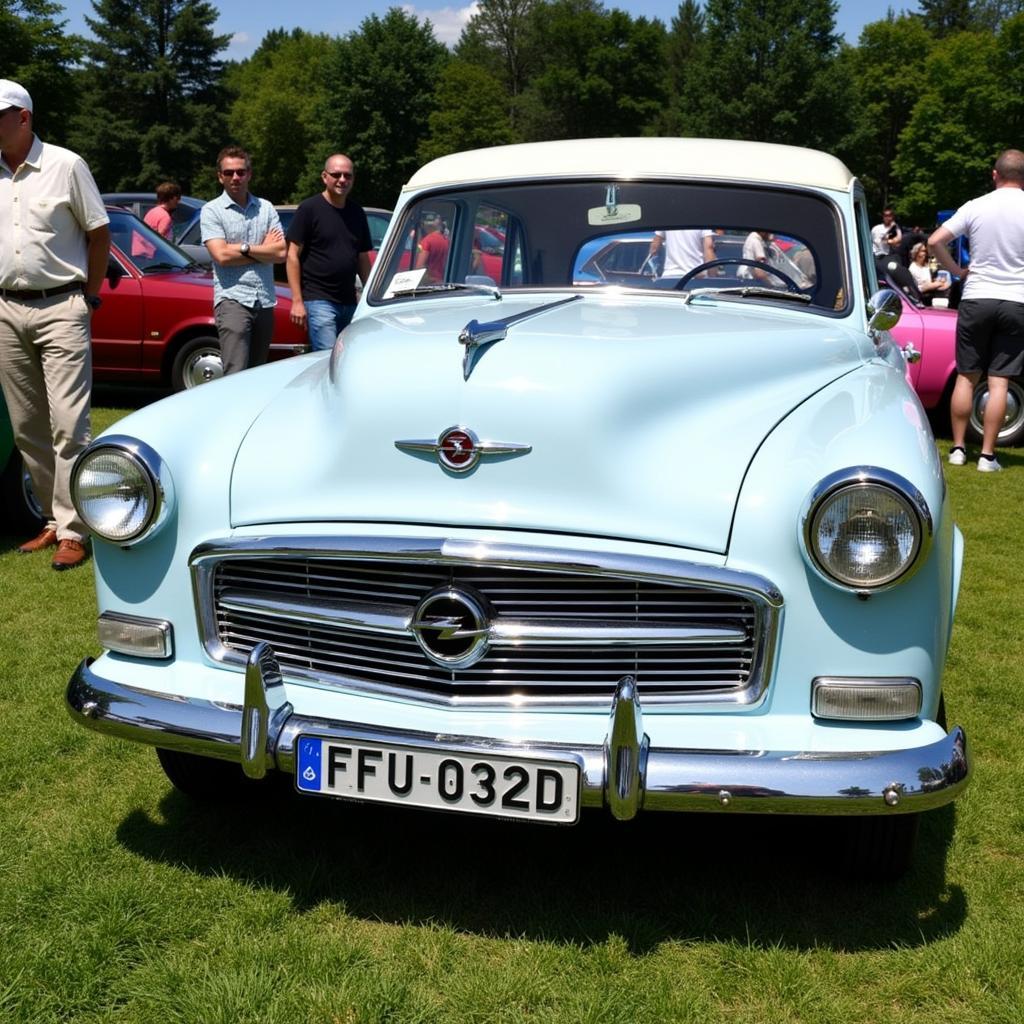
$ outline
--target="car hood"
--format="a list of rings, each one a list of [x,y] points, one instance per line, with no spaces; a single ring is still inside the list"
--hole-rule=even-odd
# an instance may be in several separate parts
[[[330,362],[325,355],[291,382],[254,420],[238,452],[231,485],[232,523],[237,526],[306,521],[379,521],[539,530],[634,538],[726,553],[735,500],[751,458],[772,428],[805,398],[863,363],[863,336],[817,315],[749,303],[586,297],[511,325],[505,339],[483,348],[466,380],[459,333],[470,320],[492,321],[558,300],[558,295],[486,301],[430,299],[398,312],[361,317],[347,329]],[[432,441],[453,425],[471,429],[483,442],[529,446],[529,452],[485,456],[473,470],[461,474],[442,469],[433,453],[399,450],[395,442]]]

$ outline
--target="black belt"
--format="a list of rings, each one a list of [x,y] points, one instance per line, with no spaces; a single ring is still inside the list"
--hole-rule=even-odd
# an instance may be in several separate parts
[[[84,291],[84,283],[80,281],[45,289],[14,289],[0,288],[0,295],[4,298],[25,301],[43,299],[78,291]]]

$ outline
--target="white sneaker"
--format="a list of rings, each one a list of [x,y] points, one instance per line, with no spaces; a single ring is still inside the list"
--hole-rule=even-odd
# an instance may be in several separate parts
[[[967,460],[965,449],[961,447],[955,447],[950,450],[948,457],[949,464],[957,466],[965,465]]]
[[[981,456],[978,461],[977,469],[982,472],[997,472],[1002,470],[1000,463],[994,457],[988,458]]]

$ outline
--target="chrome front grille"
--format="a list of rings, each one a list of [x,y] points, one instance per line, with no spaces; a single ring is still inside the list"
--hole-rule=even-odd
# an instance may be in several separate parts
[[[193,559],[207,650],[221,660],[241,663],[257,642],[270,642],[286,673],[329,686],[408,693],[422,699],[480,704],[542,703],[607,703],[619,678],[633,674],[646,702],[752,702],[763,689],[777,600],[756,587],[738,587],[730,574],[683,563],[698,580],[629,569],[651,569],[641,560],[624,565],[621,558],[582,562],[575,554],[562,560],[505,547],[493,552],[450,542],[408,555],[359,551],[295,550],[278,542],[274,551],[219,550]],[[488,625],[497,638],[476,663],[455,669],[430,659],[412,631],[419,604],[431,593],[447,587],[477,596],[488,610]]]

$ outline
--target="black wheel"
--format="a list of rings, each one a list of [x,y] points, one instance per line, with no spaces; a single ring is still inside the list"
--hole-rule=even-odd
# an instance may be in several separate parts
[[[156,754],[164,773],[175,788],[193,800],[203,803],[222,803],[251,798],[265,789],[268,779],[254,780],[246,777],[240,765],[236,763],[157,747]]]
[[[192,338],[185,342],[176,354],[171,368],[170,383],[174,391],[189,389],[223,376],[223,366],[218,338],[211,336]]]
[[[842,853],[846,868],[851,875],[871,880],[886,881],[896,880],[908,871],[912,864],[921,816],[917,813],[854,817],[845,820],[840,835],[843,846]]]
[[[1024,444],[1024,385],[1019,379],[1010,379],[1008,383],[1007,406],[1003,424],[997,436],[997,445],[1004,447],[1016,446]],[[987,380],[982,380],[975,389],[968,428],[969,439],[978,444],[982,442],[984,413],[989,397]]]
[[[803,294],[796,282],[784,272],[774,266],[759,261],[743,258],[719,258],[701,264],[687,272],[678,282],[675,286],[675,290],[684,290],[689,283],[698,275],[707,269],[725,265],[733,265],[748,266],[771,274],[781,280],[788,291]]]
[[[0,476],[0,518],[7,527],[17,535],[24,534],[26,538],[35,535],[42,529],[44,522],[41,509],[32,491],[31,484],[20,453],[17,448],[13,448],[5,468]]]

